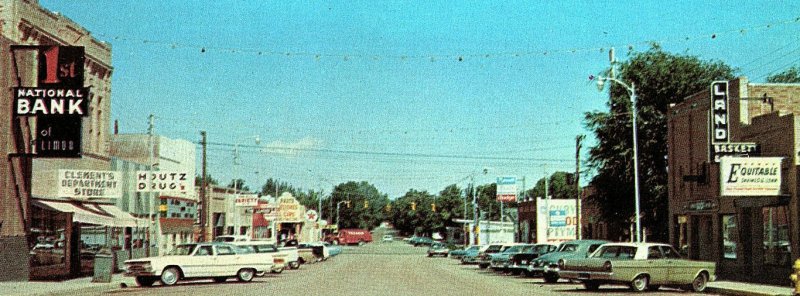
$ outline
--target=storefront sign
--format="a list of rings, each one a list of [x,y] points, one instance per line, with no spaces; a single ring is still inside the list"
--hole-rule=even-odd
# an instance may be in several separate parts
[[[720,165],[720,191],[722,196],[776,196],[780,194],[781,178],[781,157],[722,157]]]
[[[136,171],[136,188],[137,192],[185,192],[194,193],[194,176],[188,172],[170,171]]]
[[[497,180],[496,200],[502,202],[511,202],[516,201],[517,192],[516,177],[498,177]]]
[[[11,51],[35,51],[38,56],[37,70],[38,76],[36,87],[17,87],[13,89],[14,99],[14,116],[36,116],[36,129],[34,144],[36,157],[76,158],[81,156],[82,118],[89,115],[89,89],[84,87],[84,75],[85,53],[83,47],[67,46],[12,46]]]
[[[305,209],[299,203],[290,193],[285,193],[280,196],[279,201],[279,221],[291,221],[295,222],[304,220],[303,214]]]
[[[687,211],[696,212],[708,211],[713,210],[717,208],[717,206],[715,202],[710,200],[699,200],[701,201],[696,201],[688,203],[685,208]]]
[[[576,213],[576,201],[573,199],[552,199],[548,200],[537,198],[537,204],[538,210],[536,219],[537,229],[537,243],[552,242],[561,242],[576,239],[576,226],[577,222]]]
[[[728,109],[729,105],[728,98],[728,81],[716,81],[711,84],[711,143],[721,143],[729,141],[729,118]]]
[[[58,190],[59,196],[78,199],[101,198],[120,198],[122,195],[122,185],[120,181],[123,173],[115,171],[72,170],[58,170]]]
[[[243,194],[245,195],[240,195],[235,198],[235,206],[240,207],[257,207],[259,198],[257,194]]]
[[[714,162],[720,162],[720,157],[733,156],[756,156],[760,155],[760,146],[755,143],[717,143],[712,145],[712,150],[711,154],[713,157]]]
[[[263,218],[270,221],[275,220],[278,218],[279,209],[277,206],[269,204],[258,204],[255,209],[255,213],[263,215]]]
[[[307,212],[306,210],[305,216],[306,220],[313,222],[315,222],[320,218],[315,210],[308,210]]]

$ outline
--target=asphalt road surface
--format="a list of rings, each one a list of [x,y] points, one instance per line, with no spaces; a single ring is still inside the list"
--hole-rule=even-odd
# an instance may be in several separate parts
[[[344,247],[342,254],[320,263],[303,265],[299,270],[289,270],[280,274],[257,278],[249,283],[240,283],[232,279],[220,284],[207,281],[179,282],[176,286],[166,287],[157,284],[152,288],[129,287],[110,291],[106,294],[133,295],[278,295],[286,296],[331,295],[390,295],[394,296],[443,295],[505,295],[642,295],[630,291],[626,286],[602,286],[598,292],[585,291],[580,284],[561,281],[556,284],[545,284],[541,278],[528,278],[498,274],[488,270],[479,270],[475,265],[461,265],[459,261],[449,258],[427,258],[425,248],[411,246],[401,241],[388,242],[376,242],[362,246]],[[714,295],[710,294],[696,294],[674,289],[663,288],[657,292],[648,292],[647,295]]]

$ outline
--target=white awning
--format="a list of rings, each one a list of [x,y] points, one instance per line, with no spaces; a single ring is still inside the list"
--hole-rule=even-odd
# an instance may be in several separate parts
[[[134,217],[129,213],[122,210],[114,205],[106,204],[97,204],[103,210],[114,216],[117,222],[117,226],[124,227],[148,227],[147,220],[143,219],[139,219]]]
[[[100,213],[96,213],[78,206],[79,202],[75,203],[71,202],[51,201],[41,200],[34,200],[33,203],[56,211],[68,213],[73,213],[72,220],[75,222],[107,226],[118,226],[114,217],[105,215]]]

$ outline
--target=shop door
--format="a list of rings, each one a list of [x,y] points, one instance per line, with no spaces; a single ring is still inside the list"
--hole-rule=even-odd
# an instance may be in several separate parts
[[[706,260],[713,261],[713,251],[714,247],[713,240],[713,225],[712,217],[709,215],[704,215],[702,216],[692,216],[690,225],[691,229],[690,251],[689,258],[696,260]]]

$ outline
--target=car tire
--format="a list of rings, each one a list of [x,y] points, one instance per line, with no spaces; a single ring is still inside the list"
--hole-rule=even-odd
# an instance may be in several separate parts
[[[278,268],[280,269],[275,269],[271,270],[271,273],[275,274],[279,274],[283,272],[284,270],[284,268]]]
[[[543,276],[543,278],[546,283],[551,283],[549,284],[555,283],[557,282],[559,278],[558,274],[549,273],[545,273]]]
[[[255,276],[255,270],[247,268],[243,268],[245,269],[240,269],[237,273],[237,280],[241,282],[250,282]]]
[[[135,279],[136,284],[141,287],[150,287],[154,284],[157,279],[158,278],[147,276],[136,276]]]
[[[510,273],[511,275],[518,276],[521,274],[521,270],[519,270],[513,269],[515,270],[511,270]]]
[[[432,255],[433,254],[429,253],[428,252],[427,257],[432,257]]]
[[[166,286],[170,286],[175,285],[180,278],[181,276],[181,272],[179,268],[175,267],[168,267],[163,270],[161,275],[160,277],[160,281]]]
[[[362,246],[366,243],[362,240],[359,240],[358,245],[358,246]]]
[[[642,274],[640,275],[639,275],[631,281],[630,286],[631,290],[635,292],[642,292],[647,290],[649,283],[649,278],[646,274]]]
[[[215,283],[222,283],[227,281],[227,278],[225,277],[214,277],[213,280]]]
[[[447,258],[448,256],[448,254],[444,254],[443,257]]]
[[[591,291],[595,291],[599,289],[599,283],[594,281],[587,281],[583,282],[584,289]]]
[[[292,261],[294,262],[290,262],[289,265],[290,269],[299,269],[300,267],[300,262],[298,261]]]
[[[484,269],[488,268],[488,265],[484,264],[479,264],[479,269]]]
[[[706,288],[708,280],[708,278],[705,273],[701,273],[696,276],[691,285],[692,290],[696,292],[703,292]]]

